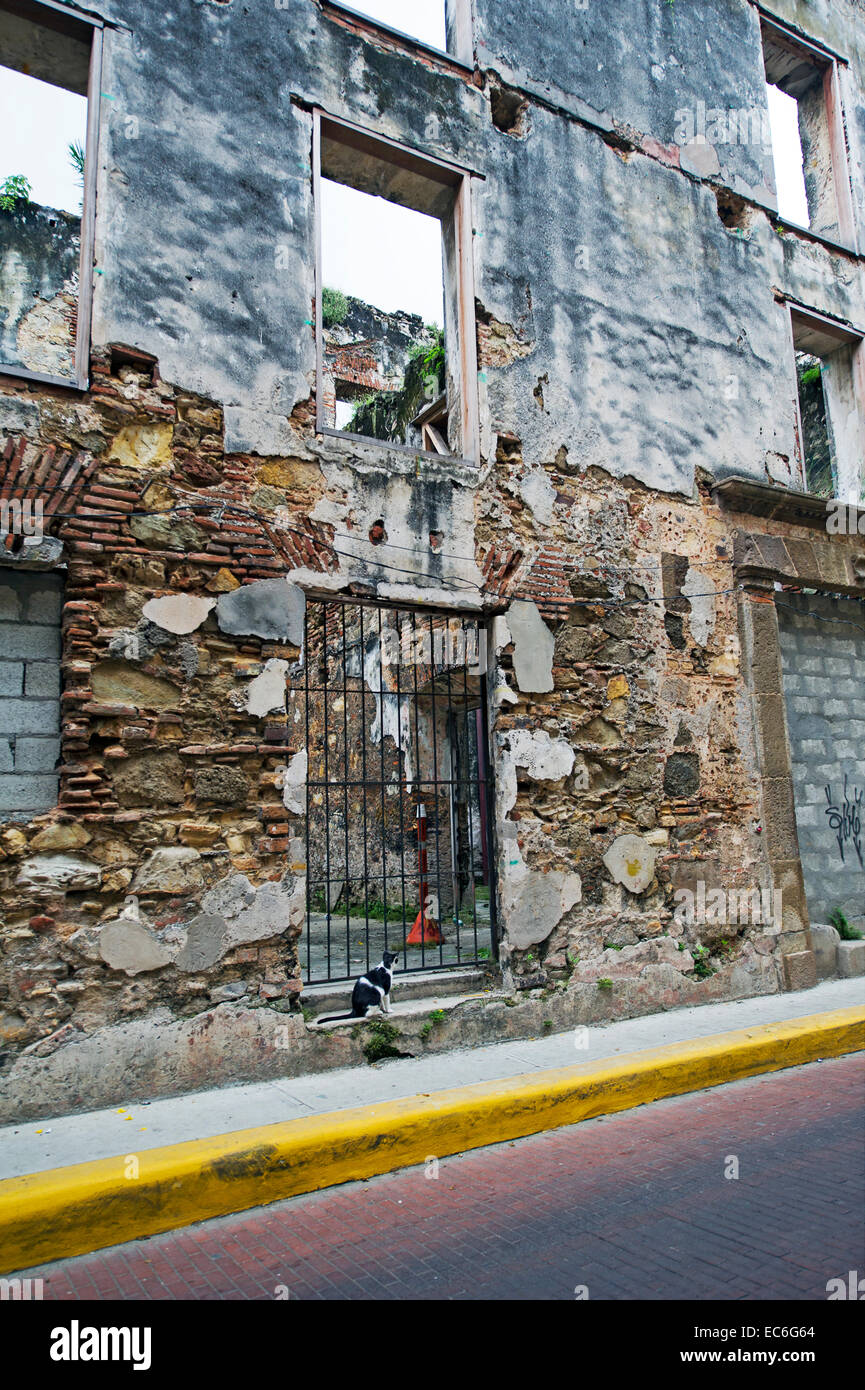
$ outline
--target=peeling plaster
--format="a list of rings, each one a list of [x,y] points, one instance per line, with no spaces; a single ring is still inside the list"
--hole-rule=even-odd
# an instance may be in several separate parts
[[[172,953],[154,934],[136,918],[122,915],[104,926],[99,935],[99,952],[102,959],[110,968],[123,971],[130,976],[163,968],[172,961]]]
[[[220,629],[226,634],[243,636],[254,635],[267,639],[283,641],[298,647],[302,647],[304,632],[305,597],[303,591],[284,578],[269,580],[259,580],[220,596],[216,605],[217,619]]]
[[[306,815],[307,782],[308,772],[308,752],[304,749],[294,755],[286,767],[283,777],[283,803],[288,810],[300,815]]]
[[[525,767],[533,779],[557,781],[569,775],[576,759],[573,750],[564,739],[553,739],[545,731],[515,730],[498,738],[499,752],[497,786],[498,813],[502,843],[502,918],[506,939],[512,948],[523,949],[546,939],[564,915],[581,900],[581,879],[577,873],[533,870],[524,861],[517,837],[517,826],[506,819],[517,799],[517,766]],[[502,748],[506,738],[510,747]]]
[[[556,493],[548,474],[543,469],[535,469],[524,477],[519,486],[519,493],[525,503],[531,510],[537,522],[544,527],[550,525],[553,520]]]
[[[694,568],[689,568],[680,592],[690,600],[691,610],[687,619],[694,641],[701,647],[708,644],[715,626],[716,608],[715,598],[711,592],[715,587],[711,579]]]
[[[511,604],[506,615],[508,627],[514,644],[513,664],[518,686],[521,691],[529,693],[542,693],[552,691],[554,687],[552,668],[555,641],[554,636],[543,620],[535,602],[521,600]]]
[[[643,893],[653,880],[657,850],[637,835],[625,835],[617,837],[602,859],[614,880],[635,895]]]
[[[547,872],[532,870],[524,862],[515,839],[505,862],[501,900],[507,940],[512,948],[522,950],[546,940],[566,912],[581,901],[581,881],[578,874],[551,870]]]
[[[501,788],[500,813],[503,817],[508,815],[516,802],[517,792],[516,767],[525,767],[531,779],[557,781],[570,775],[573,770],[575,759],[574,751],[565,739],[553,739],[547,732],[521,729],[512,731],[506,736],[511,749],[502,753],[499,760],[498,776]],[[499,736],[500,744],[503,736]]]
[[[285,707],[286,681],[289,663],[282,659],[272,658],[267,661],[261,674],[252,680],[247,689],[245,707],[248,713],[256,717],[263,717],[273,710],[281,710]]]
[[[164,630],[177,635],[187,635],[201,626],[216,603],[216,599],[199,597],[189,594],[171,594],[150,600],[142,609],[143,617]]]

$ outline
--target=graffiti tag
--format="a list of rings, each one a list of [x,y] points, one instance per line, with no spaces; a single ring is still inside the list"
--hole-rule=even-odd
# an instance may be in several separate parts
[[[845,773],[843,797],[840,803],[833,803],[830,784],[825,787],[828,806],[825,811],[830,825],[835,832],[842,863],[845,862],[845,845],[852,843],[861,866],[865,867],[863,856],[862,831],[862,810],[865,799],[865,788],[848,788],[848,779]]]

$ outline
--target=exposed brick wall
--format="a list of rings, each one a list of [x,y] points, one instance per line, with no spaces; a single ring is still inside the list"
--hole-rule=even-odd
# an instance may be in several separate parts
[[[90,1035],[167,1012],[174,1026],[193,1020],[208,1029],[215,1005],[237,1010],[237,1053],[219,1057],[224,1079],[249,1075],[245,1028],[259,1028],[257,1008],[298,1015],[300,926],[270,914],[281,884],[305,874],[305,817],[282,798],[285,766],[306,747],[303,721],[279,706],[262,716],[249,713],[249,687],[271,659],[285,663],[289,712],[304,689],[299,647],[282,640],[228,635],[211,611],[190,633],[172,634],[143,618],[145,604],[164,595],[208,601],[300,568],[346,584],[343,594],[369,597],[377,550],[360,488],[345,513],[348,538],[370,547],[357,567],[345,565],[346,536],[313,516],[338,516],[343,484],[315,459],[312,403],[297,407],[292,424],[310,452],[282,458],[226,453],[221,406],[161,381],[157,365],[136,367],[105,350],[93,361],[93,386],[82,398],[53,388],[4,383],[28,429],[0,446],[0,497],[41,495],[51,542],[63,545],[61,769],[57,805],[0,829],[0,896],[14,945],[0,960],[0,1040],[15,1068]],[[599,998],[598,979],[616,982],[602,1017],[779,988],[778,939],[758,926],[683,929],[674,918],[674,892],[700,881],[735,891],[771,881],[766,845],[759,832],[761,786],[744,709],[748,682],[739,647],[736,567],[770,568],[816,554],[849,589],[857,539],[815,540],[815,531],[770,520],[763,537],[744,532],[750,520],[725,511],[704,479],[696,497],[674,499],[592,468],[580,477],[579,495],[564,452],[544,468],[545,480],[525,501],[521,442],[500,436],[495,465],[475,489],[473,527],[452,533],[434,480],[418,485],[412,525],[425,556],[434,530],[443,552],[476,557],[486,604],[503,612],[514,598],[535,601],[553,637],[551,689],[537,694],[518,685],[512,644],[500,647],[491,673],[499,701],[491,716],[496,776],[514,736],[547,737],[573,752],[573,773],[551,781],[520,764],[501,842],[516,846],[538,886],[550,875],[580,875],[582,896],[532,949],[507,948],[506,965],[521,987],[556,984]],[[625,834],[640,836],[655,854],[654,878],[636,894],[611,879],[603,856]],[[233,905],[263,896],[260,914],[244,928],[245,939],[213,942],[212,894],[242,880]],[[129,969],[102,946],[122,917],[131,936],[129,899],[136,898],[150,960]],[[711,976],[695,976],[692,952],[702,942],[714,951]],[[410,564],[409,551],[384,549],[386,566]],[[384,504],[380,530],[399,531]]]

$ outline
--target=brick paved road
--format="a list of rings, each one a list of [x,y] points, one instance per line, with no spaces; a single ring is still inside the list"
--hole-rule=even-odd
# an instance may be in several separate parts
[[[297,1299],[436,1299],[573,1298],[576,1285],[587,1285],[590,1299],[825,1299],[827,1279],[865,1268],[862,1225],[865,1208],[865,1139],[862,1110],[865,1054],[782,1072],[441,1161],[437,1180],[418,1168],[296,1199],[43,1268],[48,1299],[270,1299],[278,1288]],[[739,1180],[723,1177],[730,1155],[739,1158]]]

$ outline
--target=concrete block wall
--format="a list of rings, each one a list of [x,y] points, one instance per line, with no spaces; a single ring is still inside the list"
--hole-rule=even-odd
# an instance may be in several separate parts
[[[0,569],[0,821],[27,821],[40,812],[51,810],[57,804],[58,776],[55,770],[60,751],[60,623],[63,580],[56,574],[18,572]]]
[[[861,698],[865,683],[865,618],[861,601],[786,593],[777,600],[783,671],[783,683],[792,756],[797,828],[810,917],[813,923],[826,923],[833,908],[841,907],[849,918],[865,920],[865,707]]]

